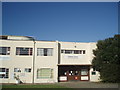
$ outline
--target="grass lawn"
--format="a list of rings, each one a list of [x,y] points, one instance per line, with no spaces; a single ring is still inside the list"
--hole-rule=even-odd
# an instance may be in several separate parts
[[[45,84],[47,85],[2,85],[2,88],[67,88],[65,87],[54,84],[47,84],[49,85]]]

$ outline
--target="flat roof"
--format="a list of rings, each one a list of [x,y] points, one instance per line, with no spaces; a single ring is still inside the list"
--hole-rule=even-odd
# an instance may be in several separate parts
[[[9,35],[0,35],[0,39],[5,40],[12,40],[17,41],[15,40],[24,41],[35,41],[48,42],[53,42],[66,43],[84,43],[82,44],[87,43],[85,44],[92,43],[98,43],[96,42],[73,42],[75,41],[71,42],[65,41],[51,40],[37,40],[32,36],[23,36]]]

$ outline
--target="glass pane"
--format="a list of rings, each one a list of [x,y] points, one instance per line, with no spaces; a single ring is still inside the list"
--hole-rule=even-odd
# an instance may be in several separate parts
[[[44,49],[44,56],[47,56],[47,49]]]
[[[0,72],[5,72],[5,68],[0,68]]]
[[[31,69],[29,68],[25,68],[25,72],[31,72]]]
[[[94,71],[92,71],[92,75],[96,75],[96,72]]]
[[[0,47],[0,55],[7,55],[7,47]]]
[[[53,50],[54,49],[47,49],[47,54],[48,56],[52,56]]]
[[[83,51],[79,50],[79,54],[82,54],[82,52]]]
[[[72,54],[72,50],[65,50],[65,53],[68,54]]]
[[[0,78],[8,78],[9,76],[9,69],[5,68],[0,68],[0,72],[5,72],[0,74]]]
[[[22,71],[18,68],[14,68],[14,72],[20,72]]]
[[[19,55],[20,51],[20,48],[16,48],[16,55]]]
[[[40,50],[39,54],[40,52],[40,56],[44,56],[44,49],[40,49]]]
[[[83,54],[85,54],[85,50],[83,50]]]
[[[86,69],[81,69],[81,75],[88,75],[88,70]]]
[[[42,48],[38,48],[37,51],[37,56],[44,56],[44,49]]]
[[[9,69],[6,69],[6,73],[5,78],[9,78]]]
[[[29,48],[20,48],[20,55],[29,55]]]
[[[64,53],[64,50],[61,50],[61,53]]]
[[[79,50],[74,50],[74,54],[79,54]]]
[[[75,75],[79,75],[79,72],[77,71],[75,71]]]
[[[42,69],[38,69],[37,74],[37,78],[51,78],[52,76],[52,70],[49,68],[44,68]]]
[[[20,47],[22,48],[18,47],[16,49],[16,55],[32,55],[32,48],[26,48],[22,47],[24,48]]]
[[[33,49],[31,47],[29,52],[31,56],[32,54]]]

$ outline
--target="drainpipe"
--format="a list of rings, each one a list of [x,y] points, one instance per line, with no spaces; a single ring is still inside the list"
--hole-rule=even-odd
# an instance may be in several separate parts
[[[35,70],[34,72],[35,68],[35,45],[36,43],[34,38],[33,40],[34,46],[33,47],[34,51],[33,56],[33,75],[32,82],[34,85],[34,74]]]

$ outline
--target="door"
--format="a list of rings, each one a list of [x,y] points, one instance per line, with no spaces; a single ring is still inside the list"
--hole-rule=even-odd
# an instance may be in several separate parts
[[[78,70],[69,70],[67,73],[68,80],[71,81],[79,81],[80,79],[80,71]]]

